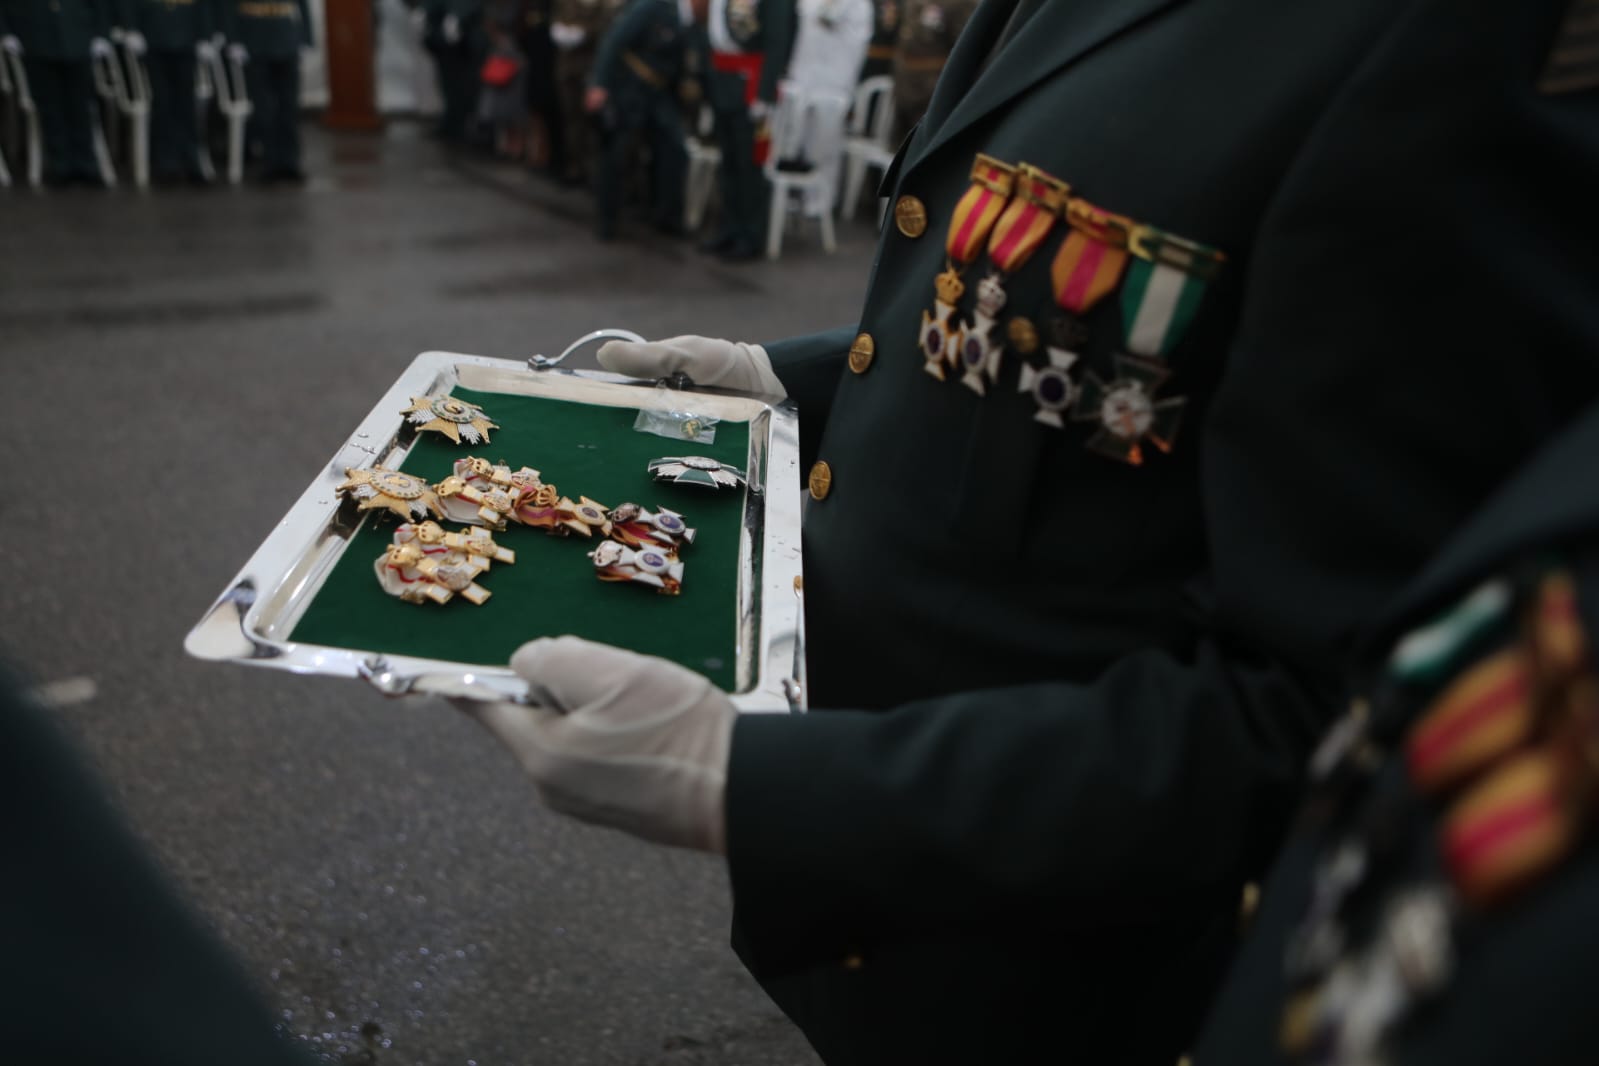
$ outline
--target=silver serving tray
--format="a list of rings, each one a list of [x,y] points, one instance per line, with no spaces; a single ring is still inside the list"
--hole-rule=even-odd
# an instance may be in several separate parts
[[[400,413],[413,397],[462,387],[482,391],[551,398],[601,406],[638,408],[649,402],[658,383],[593,371],[562,370],[541,355],[523,362],[430,351],[416,357],[299,498],[185,639],[185,649],[196,658],[264,666],[298,673],[363,679],[387,695],[421,694],[470,699],[528,701],[528,684],[508,669],[294,642],[287,638],[360,527],[334,492],[349,467],[398,467],[418,438]],[[798,711],[804,707],[804,652],[800,530],[799,421],[793,403],[774,404],[746,394],[690,386],[696,414],[749,422],[748,482],[739,551],[737,656],[732,701],[742,711]],[[663,455],[693,447],[662,438]]]

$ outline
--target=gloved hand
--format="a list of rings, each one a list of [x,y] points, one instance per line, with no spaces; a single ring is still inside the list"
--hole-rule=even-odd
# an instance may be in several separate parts
[[[727,388],[783,399],[787,393],[774,371],[769,357],[762,346],[692,335],[687,335],[654,342],[610,341],[597,350],[597,360],[605,370],[640,378],[662,378],[681,370],[699,385]]]
[[[141,31],[127,31],[123,38],[123,43],[133,55],[143,56],[147,50],[147,43]]]
[[[218,57],[218,48],[212,41],[206,40],[196,41],[195,48],[196,54],[198,58],[204,61],[211,61]]]
[[[249,55],[248,51],[244,45],[237,43],[227,45],[226,54],[229,59],[234,62],[241,65],[247,63],[249,59]]]
[[[750,103],[748,110],[751,121],[758,126],[767,118],[771,110],[771,104],[758,98]]]
[[[102,37],[93,37],[90,41],[89,47],[91,58],[108,58],[114,55],[110,41]]]
[[[14,35],[8,34],[0,38],[0,49],[17,56],[22,54],[22,46],[19,38]]]
[[[549,807],[592,823],[612,827],[658,843],[725,854],[724,792],[733,725],[737,712],[728,698],[705,678],[673,663],[572,637],[560,637],[528,642],[512,656],[511,667],[528,682],[539,707],[502,702],[461,704],[515,754]]]
[[[459,18],[452,13],[444,17],[441,28],[444,40],[449,44],[457,44],[461,39],[461,34]]]

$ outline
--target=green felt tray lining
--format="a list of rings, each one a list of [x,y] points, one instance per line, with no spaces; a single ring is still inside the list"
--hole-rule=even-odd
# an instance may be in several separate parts
[[[294,642],[482,665],[504,665],[521,642],[543,635],[571,634],[670,659],[703,674],[724,690],[734,690],[738,636],[738,556],[745,490],[715,490],[655,482],[645,468],[650,459],[667,455],[702,454],[742,468],[748,457],[748,423],[722,421],[713,444],[679,442],[632,430],[636,410],[456,388],[452,394],[478,405],[499,425],[488,445],[455,445],[436,433],[422,433],[400,468],[435,483],[451,473],[454,460],[472,454],[514,467],[529,465],[573,500],[584,494],[610,507],[627,501],[679,511],[698,532],[694,544],[681,551],[685,572],[680,596],[659,595],[643,584],[599,581],[586,554],[601,538],[559,537],[513,525],[495,539],[518,554],[515,565],[496,564],[479,581],[493,596],[481,607],[458,598],[445,605],[405,603],[382,592],[372,567],[389,543],[398,520],[386,512],[369,514],[292,631]]]

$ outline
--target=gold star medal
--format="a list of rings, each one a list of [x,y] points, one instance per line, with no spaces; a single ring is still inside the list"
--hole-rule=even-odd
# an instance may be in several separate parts
[[[401,413],[422,432],[437,432],[447,437],[455,444],[466,443],[470,444],[487,443],[489,439],[488,430],[500,428],[485,416],[482,408],[449,395],[412,397],[412,405]]]
[[[385,509],[407,521],[421,520],[431,516],[443,517],[436,494],[426,481],[415,476],[378,467],[367,469],[347,468],[345,481],[335,488],[337,492],[357,501],[360,511]]]

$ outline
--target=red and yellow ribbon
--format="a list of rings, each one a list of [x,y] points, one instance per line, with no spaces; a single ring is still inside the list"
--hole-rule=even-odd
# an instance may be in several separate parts
[[[1058,305],[1075,314],[1083,314],[1117,287],[1128,262],[1128,236],[1133,225],[1130,219],[1104,211],[1081,199],[1072,199],[1067,206],[1066,216],[1071,229],[1056,255],[1051,268],[1052,286]]]
[[[1526,751],[1501,765],[1461,799],[1448,813],[1443,831],[1444,855],[1456,889],[1467,903],[1478,907],[1491,906],[1542,876],[1566,856],[1574,842],[1579,822],[1564,789],[1556,760],[1543,750]]]
[[[1507,649],[1477,664],[1449,686],[1410,733],[1405,749],[1411,778],[1420,792],[1433,793],[1455,785],[1528,740],[1534,723],[1528,662],[1520,646]]]
[[[1043,242],[1068,203],[1069,186],[1046,172],[1023,162],[1017,167],[1014,180],[1014,196],[994,225],[988,244],[989,257],[999,271],[1011,275],[1025,263]]]
[[[1016,168],[983,154],[978,154],[972,169],[970,187],[957,204],[950,223],[946,244],[946,251],[952,263],[969,264],[982,248],[993,226],[1009,202],[1014,188]]]

